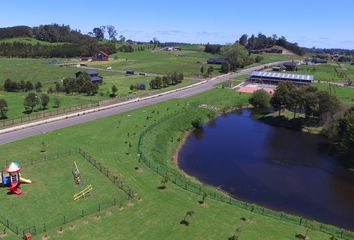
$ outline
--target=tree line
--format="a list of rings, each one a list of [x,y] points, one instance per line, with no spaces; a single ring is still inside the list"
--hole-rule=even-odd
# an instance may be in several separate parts
[[[114,44],[109,42],[103,44],[99,44],[93,40],[85,42],[74,44],[50,45],[46,45],[38,44],[34,45],[26,43],[18,42],[4,42],[0,43],[0,56],[9,57],[18,57],[22,58],[35,57],[43,57],[48,58],[52,57],[65,58],[85,56],[91,56],[99,51],[104,51],[110,54],[116,53],[117,50]]]
[[[266,113],[271,106],[280,115],[282,111],[287,110],[293,112],[293,119],[296,118],[297,113],[302,112],[305,116],[305,120],[315,120],[319,126],[322,126],[322,133],[329,138],[332,148],[332,153],[348,167],[354,167],[354,107],[346,108],[335,95],[333,95],[325,91],[319,90],[315,87],[311,86],[298,87],[289,82],[283,82],[278,85],[272,97],[265,90],[259,90],[252,94],[249,101],[254,107]]]
[[[0,28],[0,39],[3,39],[17,37],[32,37],[38,40],[54,43],[63,43],[61,44],[54,44],[50,45],[46,44],[33,44],[14,41],[15,42],[4,42],[0,43],[0,56],[11,57],[64,57],[62,58],[68,57],[91,56],[98,51],[104,51],[110,54],[117,53],[116,45],[112,42],[97,42],[103,40],[93,35],[86,35],[77,30],[72,30],[69,25],[49,24],[51,25],[42,25],[32,28],[24,26],[20,26],[8,28]],[[108,26],[105,28],[111,35],[115,40],[116,31],[113,26]]]
[[[249,38],[247,34],[243,34],[238,41],[241,45],[245,46],[248,50],[258,50],[272,47],[276,45],[280,46],[295,53],[296,54],[301,56],[305,54],[305,52],[304,48],[298,46],[298,44],[289,42],[284,36],[279,37],[276,35],[269,37],[261,33],[260,32],[257,36],[253,35],[252,34]]]
[[[26,92],[31,91],[35,89],[38,92],[40,92],[42,88],[42,86],[41,82],[38,82],[34,85],[32,82],[28,81],[27,82],[23,81],[17,82],[10,79],[6,79],[3,86],[4,91],[11,92]]]
[[[184,76],[183,73],[179,73],[175,72],[174,73],[166,75],[161,77],[157,76],[155,79],[151,80],[149,84],[151,89],[158,89],[167,87],[171,85],[176,85],[180,83],[184,80]]]
[[[301,56],[305,54],[305,49],[301,47],[299,47],[297,43],[292,43],[287,40],[284,36],[280,37],[276,36],[278,35],[273,35],[272,37],[268,37],[265,35],[261,33],[260,32],[257,36],[253,35],[249,37],[247,34],[243,34],[236,43],[238,43],[246,48],[249,52],[249,53],[253,50],[259,50],[272,47],[276,45],[280,46],[295,53],[296,54]],[[223,52],[223,48],[228,46],[224,46],[217,44],[210,44],[208,43],[205,47],[204,51],[210,53],[215,54],[219,54]]]

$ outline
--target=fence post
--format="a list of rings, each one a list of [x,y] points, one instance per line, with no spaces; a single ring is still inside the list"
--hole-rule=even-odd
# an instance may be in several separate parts
[[[81,216],[84,217],[84,210],[82,210]]]
[[[98,208],[99,213],[101,211],[101,207],[99,203]]]
[[[302,225],[303,218],[301,216],[300,220],[299,225]]]
[[[6,225],[8,229],[9,227],[9,221],[10,220],[6,219]]]
[[[66,222],[66,216],[64,216],[63,219],[63,223],[65,226]]]
[[[18,226],[16,226],[16,233],[18,236],[19,233]]]

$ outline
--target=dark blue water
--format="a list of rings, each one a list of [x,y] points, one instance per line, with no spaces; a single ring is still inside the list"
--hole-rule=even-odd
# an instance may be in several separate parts
[[[283,128],[274,127],[253,119],[249,110],[244,111],[220,117],[206,125],[200,130],[195,130],[188,138],[179,155],[179,167],[188,174],[195,177],[204,183],[218,187],[236,198],[262,205],[276,210],[280,210],[349,229],[354,230],[354,173],[350,172],[337,163],[328,153],[328,146],[325,138]]]

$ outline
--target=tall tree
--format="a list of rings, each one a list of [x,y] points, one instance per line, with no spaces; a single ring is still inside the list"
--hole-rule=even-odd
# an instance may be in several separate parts
[[[248,40],[248,35],[246,34],[244,34],[240,37],[239,42],[239,43],[245,47],[247,46]]]
[[[116,41],[117,32],[114,26],[112,25],[107,25],[106,27],[109,38],[111,41]]]
[[[25,108],[25,110],[30,112],[31,114],[33,111],[35,106],[39,104],[39,100],[37,95],[35,93],[31,92],[26,96],[26,97],[23,104]]]
[[[104,33],[101,28],[97,27],[96,26],[93,30],[93,32],[94,36],[98,39],[96,40],[102,41],[104,38]]]
[[[354,143],[354,108],[352,108],[347,111],[342,119],[340,119],[337,125],[337,134],[335,135],[334,144],[334,148],[335,152],[344,163],[350,167],[354,167],[354,147],[353,149]]]

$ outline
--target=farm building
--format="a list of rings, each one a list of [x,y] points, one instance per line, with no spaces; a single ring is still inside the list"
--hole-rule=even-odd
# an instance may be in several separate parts
[[[92,56],[85,56],[81,57],[80,61],[109,61],[109,55],[106,53],[102,51],[100,51]]]
[[[225,61],[225,59],[223,58],[211,58],[207,60],[207,63],[210,64],[220,64],[220,65],[224,63]]]
[[[103,77],[99,76],[98,72],[94,70],[87,70],[83,71],[80,71],[76,73],[75,72],[76,77],[80,77],[79,76],[86,73],[87,74],[91,77],[91,81],[95,83],[102,83],[103,81]]]
[[[287,62],[283,64],[283,68],[284,67],[286,71],[297,71],[298,69],[297,64],[294,62]]]
[[[288,81],[293,83],[297,85],[307,85],[311,84],[312,81],[314,81],[314,76],[312,75],[289,74],[283,73],[267,72],[259,71],[253,71],[249,77],[249,81],[256,82],[256,83],[275,84],[279,84],[277,83]]]
[[[106,53],[102,51],[100,51],[97,53],[93,56],[92,55],[92,60],[95,61],[108,61],[109,59],[109,55]]]

